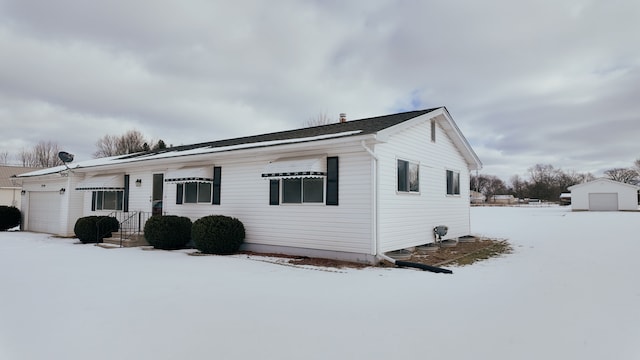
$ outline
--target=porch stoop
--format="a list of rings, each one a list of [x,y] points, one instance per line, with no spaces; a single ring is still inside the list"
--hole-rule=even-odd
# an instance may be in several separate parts
[[[149,244],[144,237],[144,234],[129,234],[123,235],[122,242],[122,247],[131,247],[148,246]],[[114,232],[111,237],[103,239],[103,243],[105,243],[120,246],[121,242],[121,234],[118,232]]]

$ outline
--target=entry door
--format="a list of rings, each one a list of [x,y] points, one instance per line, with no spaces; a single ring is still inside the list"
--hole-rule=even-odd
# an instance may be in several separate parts
[[[589,210],[596,211],[618,211],[618,193],[589,193]]]
[[[153,178],[152,201],[152,215],[162,215],[163,211],[163,192],[164,174],[153,174]]]

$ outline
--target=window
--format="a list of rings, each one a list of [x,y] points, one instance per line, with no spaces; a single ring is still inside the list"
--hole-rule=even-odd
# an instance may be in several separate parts
[[[460,173],[455,171],[447,170],[446,172],[447,194],[448,195],[460,195]]]
[[[431,119],[430,123],[431,129],[431,141],[434,142],[436,141],[436,124],[435,119]]]
[[[123,205],[124,191],[94,191],[92,197],[93,199],[92,210],[123,210]]]
[[[185,203],[211,203],[212,185],[210,182],[187,182],[182,186],[184,193],[182,198]],[[180,187],[177,188],[180,189]]]
[[[295,178],[291,179],[282,179],[282,203],[322,203],[324,200],[324,178]]]
[[[176,182],[176,204],[196,204],[207,203],[215,205],[220,205],[221,201],[221,167],[217,166],[212,169],[210,168],[185,168],[173,171],[164,177],[164,182]]]
[[[397,160],[397,168],[398,172],[397,177],[398,182],[397,185],[397,192],[419,192],[419,164],[403,160]]]

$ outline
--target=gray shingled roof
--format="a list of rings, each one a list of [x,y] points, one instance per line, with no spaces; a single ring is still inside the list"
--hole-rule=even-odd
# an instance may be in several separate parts
[[[11,181],[12,176],[29,172],[39,169],[40,168],[32,168],[26,167],[12,166],[0,165],[0,187],[16,187]]]
[[[240,145],[263,142],[315,137],[325,135],[335,134],[352,131],[360,131],[359,135],[372,134],[411,119],[422,115],[440,108],[436,108],[406,112],[357,120],[353,120],[342,123],[335,123],[331,124],[265,134],[214,141],[189,145],[183,145],[165,149],[153,150],[148,152],[138,153],[123,157],[120,159],[132,158],[157,153],[182,151],[208,147],[211,148]]]

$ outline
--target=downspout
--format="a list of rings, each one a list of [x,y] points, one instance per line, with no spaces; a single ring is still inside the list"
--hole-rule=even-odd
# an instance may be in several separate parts
[[[378,157],[366,144],[364,140],[362,140],[361,145],[371,156],[374,160],[375,163],[373,181],[374,192],[373,190],[374,202],[374,213],[373,217],[374,223],[373,230],[374,228],[373,239],[376,259],[387,261],[399,267],[409,267],[416,268],[437,273],[452,273],[451,270],[423,264],[396,260],[386,255],[380,251],[380,247],[378,235],[379,235],[379,201],[378,190],[379,168]]]
[[[379,206],[378,185],[378,158],[376,154],[367,146],[364,140],[362,140],[361,145],[370,155],[374,159],[375,166],[373,167],[374,173],[372,177],[373,185],[373,197],[372,202],[374,203],[373,210],[374,213],[372,217],[374,223],[372,227],[373,234],[372,235],[372,247],[374,251],[373,255],[379,258],[380,251],[379,250],[378,233],[379,235],[379,219],[378,210]]]

